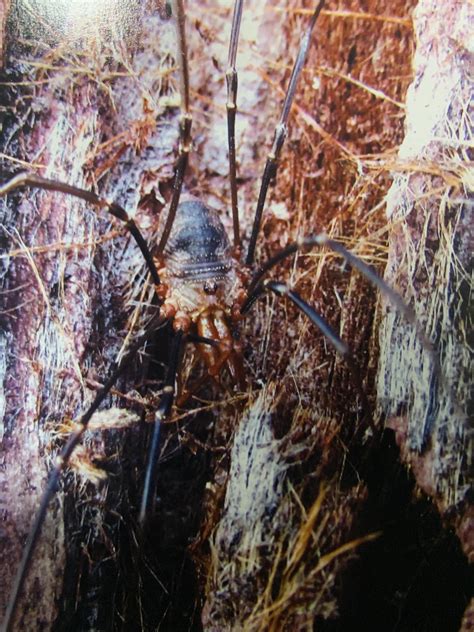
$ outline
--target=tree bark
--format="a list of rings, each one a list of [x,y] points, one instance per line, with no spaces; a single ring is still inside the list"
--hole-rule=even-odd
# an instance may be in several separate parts
[[[417,619],[434,629],[457,629],[466,603],[466,562],[424,498],[414,500],[414,482],[400,465],[390,430],[383,434],[385,415],[411,464],[426,409],[409,408],[406,393],[387,393],[400,369],[404,354],[393,346],[420,344],[397,316],[377,310],[380,299],[368,283],[328,252],[312,252],[282,263],[274,277],[286,280],[314,306],[350,345],[374,413],[371,424],[364,418],[349,369],[305,318],[282,300],[265,296],[242,325],[248,387],[243,393],[207,384],[182,409],[173,409],[158,470],[157,509],[143,535],[136,524],[148,438],[145,421],[116,426],[113,408],[146,412],[159,401],[159,363],[166,364],[166,333],[135,360],[104,407],[106,416],[89,435],[49,511],[16,619],[16,630],[331,630],[332,618],[346,630],[364,621],[367,629],[415,629]],[[1,593],[6,600],[47,474],[69,428],[94,397],[126,343],[135,338],[149,320],[153,288],[147,285],[145,263],[126,231],[104,214],[59,193],[22,190],[2,201],[3,293],[0,365],[5,405],[3,412]],[[95,191],[131,210],[151,245],[159,234],[159,219],[171,189],[179,121],[173,25],[165,18],[165,6],[98,2],[93,15],[73,10],[58,17],[42,5],[12,3],[8,24],[3,93],[2,176],[26,169]],[[450,228],[451,256],[467,251],[467,230],[456,237],[462,211],[455,201],[464,194],[449,165],[426,175],[426,155],[409,157],[416,165],[406,170],[397,152],[412,101],[404,105],[415,41],[410,12],[414,2],[355,1],[342,11],[328,3],[319,20],[291,116],[290,132],[267,203],[257,260],[262,261],[295,237],[326,231],[383,273],[389,247],[387,278],[412,302],[422,325],[434,321],[429,303],[416,291],[413,299],[402,273],[394,274],[399,259],[400,233],[408,233],[386,220],[384,200],[394,171],[435,192],[436,209],[447,195],[445,225],[426,201],[420,217]],[[243,234],[249,236],[264,163],[302,31],[312,7],[289,0],[278,8],[266,0],[245,7],[238,56],[239,202]],[[194,143],[185,189],[220,211],[230,235],[230,192],[227,177],[225,69],[231,21],[231,2],[202,0],[187,4]],[[445,428],[451,458],[435,491],[414,467],[418,485],[437,500],[441,512],[449,508],[463,543],[472,537],[457,503],[464,496],[459,476],[466,456],[461,425],[454,428],[437,416],[429,449],[416,460],[435,459],[441,469],[442,453],[437,448]],[[449,329],[453,317],[460,332],[462,310],[446,313],[446,333],[439,333],[442,350],[440,401],[454,390],[445,341],[456,339],[456,371],[462,371],[466,342]],[[193,384],[203,372],[188,349],[181,370],[181,382]],[[421,351],[411,363],[410,374],[423,391],[427,360]],[[456,595],[447,628],[440,613],[452,595],[443,582],[457,573]],[[419,48],[428,4],[421,2],[416,15]],[[433,585],[413,602],[428,578],[422,562],[428,558]],[[463,58],[460,34],[450,60],[457,68]],[[382,320],[382,364],[378,367],[378,324]],[[456,389],[457,411],[467,399],[464,386]],[[442,6],[462,13],[465,5],[449,2]],[[455,293],[461,280],[445,283]]]
[[[381,359],[379,369],[378,395],[387,418],[387,425],[395,430],[404,460],[412,467],[418,484],[438,505],[443,514],[454,513],[465,553],[472,561],[474,553],[474,535],[469,495],[472,483],[472,434],[469,424],[472,413],[472,357],[469,341],[472,332],[471,309],[472,246],[473,240],[471,185],[467,176],[469,165],[467,149],[472,133],[468,120],[472,114],[472,81],[468,70],[470,29],[474,16],[468,2],[434,2],[430,0],[419,3],[413,15],[417,45],[414,61],[414,78],[407,95],[406,135],[398,151],[398,169],[394,171],[394,182],[388,194],[387,214],[392,224],[386,278],[392,285],[405,288],[417,311],[417,316],[436,347],[440,363],[439,376],[422,348],[419,340],[394,313],[384,315],[381,333]]]

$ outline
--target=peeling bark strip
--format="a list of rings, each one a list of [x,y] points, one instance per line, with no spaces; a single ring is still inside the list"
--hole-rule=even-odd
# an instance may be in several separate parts
[[[381,332],[381,360],[379,370],[378,395],[384,411],[388,415],[387,425],[395,430],[404,460],[412,466],[419,487],[435,499],[443,513],[454,510],[463,546],[469,558],[474,554],[474,530],[462,528],[464,518],[469,521],[468,494],[472,484],[473,464],[473,437],[468,425],[468,415],[472,413],[472,357],[469,340],[472,330],[472,256],[474,241],[474,227],[472,213],[472,183],[468,179],[469,161],[467,148],[472,139],[472,76],[469,69],[473,61],[471,45],[474,10],[469,2],[422,0],[413,14],[418,47],[414,58],[414,80],[407,93],[405,138],[398,152],[398,167],[388,197],[387,215],[393,224],[390,232],[389,255],[386,278],[392,285],[405,288],[404,292],[413,302],[420,320],[440,351],[442,384],[436,377],[416,338],[394,313],[385,315]],[[419,453],[425,443],[428,449]]]
[[[146,538],[136,526],[147,444],[147,432],[132,413],[118,416],[117,407],[140,413],[159,402],[160,364],[166,364],[166,334],[144,358],[151,366],[146,373],[138,361],[104,407],[51,508],[20,608],[17,630],[308,630],[326,631],[338,616],[341,629],[415,629],[415,624],[439,632],[459,627],[468,592],[465,565],[431,505],[412,498],[412,483],[401,468],[389,436],[368,438],[349,371],[304,317],[283,301],[269,296],[259,301],[242,328],[249,385],[243,394],[205,384],[184,409],[174,409],[159,468],[156,511]],[[2,420],[0,594],[5,601],[51,461],[75,418],[85,409],[126,343],[146,326],[152,296],[141,255],[121,228],[83,203],[58,194],[26,190],[1,200],[1,278],[0,381],[6,394]],[[69,13],[55,18],[56,3],[14,0],[10,11],[5,72],[9,87],[2,86],[2,175],[27,169],[93,190],[132,211],[150,244],[158,238],[160,213],[171,186],[179,133],[174,28],[165,18],[164,3],[110,1],[69,5]],[[289,135],[263,217],[263,236],[256,251],[261,260],[296,238],[323,230],[380,270],[385,266],[387,225],[383,204],[393,169],[393,153],[402,140],[405,93],[411,78],[412,23],[409,15],[415,0],[353,0],[339,4],[329,1],[317,27],[289,121]],[[244,244],[248,239],[263,167],[300,36],[314,7],[305,2],[245,1],[237,61],[239,84],[237,127],[238,193]],[[185,184],[187,190],[218,210],[231,228],[225,118],[225,69],[232,11],[231,0],[194,0],[187,3],[194,147]],[[377,293],[332,255],[324,251],[286,260],[276,272],[316,307],[352,348],[369,398],[374,403],[378,345]],[[457,176],[446,196],[445,228],[454,225],[460,189],[456,170],[443,164],[423,192],[441,189],[446,177]],[[202,375],[190,348],[182,363],[182,386],[193,386]],[[421,295],[413,301],[421,321],[434,318]],[[384,353],[380,380],[399,371],[386,365],[397,352]],[[410,374],[420,380],[426,369],[422,354]],[[426,26],[440,29],[438,6]],[[421,436],[414,416],[410,416],[411,439]],[[465,541],[472,532],[465,519],[458,532]],[[434,437],[439,441],[441,424],[436,420]],[[455,60],[462,49],[452,47]]]
[[[0,68],[3,68],[5,49],[5,26],[10,4],[10,0],[0,0]]]
[[[69,421],[85,409],[115,361],[127,331],[127,301],[147,301],[142,289],[144,275],[143,260],[121,228],[77,199],[44,191],[24,190],[2,201],[2,245],[10,257],[3,257],[2,330],[6,359],[2,381],[7,399],[3,422],[2,495],[1,600],[4,607],[55,450],[70,430]],[[136,6],[129,15],[102,16],[101,11],[80,26],[72,15],[44,15],[39,5],[16,2],[12,7],[8,31],[11,44],[6,80],[12,85],[2,94],[7,102],[2,147],[2,174],[28,169],[82,188],[93,188],[134,212],[152,190],[160,199],[159,182],[172,177],[172,155],[177,129],[161,97],[168,97],[167,75],[173,60],[168,51],[174,50],[173,29],[154,15],[147,16],[151,25],[136,44],[142,17]],[[104,583],[103,559],[110,558],[121,520],[121,493],[115,471],[126,444],[126,431],[92,431],[86,441],[86,462],[105,463],[108,471],[107,483],[96,490],[90,485],[66,481],[64,494],[52,504],[34,560],[20,611],[19,629],[51,629],[59,611],[63,626],[80,629],[81,621],[95,620],[97,586]],[[144,227],[157,223],[153,207],[139,219]],[[78,585],[84,590],[79,608],[74,608]],[[82,454],[80,471],[89,478]]]

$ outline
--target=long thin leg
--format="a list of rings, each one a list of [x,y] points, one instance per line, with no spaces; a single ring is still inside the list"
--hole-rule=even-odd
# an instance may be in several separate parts
[[[178,331],[174,335],[163,393],[160,404],[155,414],[154,426],[151,444],[148,453],[148,458],[139,516],[139,522],[142,527],[144,525],[152,491],[154,489],[153,478],[159,448],[162,420],[168,416],[174,399],[175,391],[175,384],[178,367],[183,335],[183,331]]]
[[[371,424],[372,422],[371,409],[364,389],[360,377],[360,372],[353,360],[351,352],[347,344],[342,340],[325,320],[305,301],[296,292],[280,281],[266,280],[263,284],[264,289],[267,289],[279,296],[287,296],[311,321],[323,334],[329,342],[342,357],[350,370],[353,382],[358,392],[365,415]]]
[[[262,280],[266,273],[284,259],[300,250],[304,250],[315,247],[322,247],[326,246],[341,256],[352,266],[362,274],[384,295],[389,299],[399,313],[401,313],[408,323],[413,326],[423,347],[430,356],[433,368],[433,374],[440,383],[444,383],[441,373],[441,368],[439,355],[432,343],[426,335],[417,319],[414,311],[393,288],[388,285],[372,268],[338,242],[323,234],[306,237],[285,247],[264,263],[255,274],[249,285],[247,298],[241,308],[241,313],[246,313],[257,299],[266,289],[266,282]]]
[[[155,332],[159,325],[163,324],[164,320],[158,317],[155,326],[151,327],[149,332],[140,338],[133,346],[107,380],[96,396],[88,410],[80,418],[77,429],[72,433],[57,459],[56,464],[50,473],[47,485],[42,497],[40,505],[26,543],[21,561],[14,582],[8,603],[4,621],[1,632],[8,632],[12,626],[19,601],[32,559],[33,552],[36,546],[50,501],[57,490],[60,476],[66,467],[74,450],[81,440],[83,435],[87,428],[90,420],[110,391],[119,377],[144,343]]]
[[[400,295],[394,290],[368,265],[338,242],[321,233],[315,236],[309,236],[290,244],[278,252],[260,267],[251,280],[248,291],[248,297],[241,309],[242,314],[246,312],[258,297],[265,289],[262,279],[267,272],[284,259],[300,250],[305,250],[310,248],[326,246],[344,258],[347,262],[361,273],[389,299],[395,307],[405,318],[411,324],[415,327],[423,345],[429,352],[434,353],[433,346],[420,327],[413,309],[407,305]]]
[[[112,215],[123,222],[135,240],[141,251],[147,264],[149,270],[156,285],[160,285],[160,279],[150,251],[144,238],[134,221],[123,208],[114,202],[111,202],[98,196],[92,192],[62,182],[44,178],[35,174],[27,173],[21,173],[13,178],[0,188],[0,197],[18,188],[25,187],[32,187],[60,192],[82,199],[94,206],[108,210]]]
[[[157,250],[158,255],[162,254],[168,240],[174,221],[179,202],[185,173],[192,144],[191,137],[192,116],[190,112],[189,87],[189,76],[187,47],[185,31],[185,16],[183,0],[172,0],[172,11],[176,26],[178,45],[178,54],[181,102],[180,129],[179,154],[176,168],[172,199],[165,225]]]
[[[240,235],[237,191],[236,168],[235,129],[236,112],[237,108],[236,102],[238,86],[238,76],[236,68],[236,60],[238,41],[242,14],[243,0],[235,0],[228,59],[228,67],[226,72],[227,90],[227,100],[226,104],[227,114],[229,156],[229,174],[231,190],[232,211],[233,223],[234,245],[237,249],[240,245]]]
[[[313,14],[307,30],[301,40],[299,51],[293,68],[279,121],[275,130],[273,144],[267,158],[263,175],[248,251],[246,260],[246,264],[250,266],[254,260],[255,249],[261,222],[263,209],[270,181],[275,177],[277,170],[279,157],[288,132],[287,124],[291,108],[294,98],[298,80],[305,62],[311,39],[311,35],[315,24],[324,4],[324,0],[320,0]]]

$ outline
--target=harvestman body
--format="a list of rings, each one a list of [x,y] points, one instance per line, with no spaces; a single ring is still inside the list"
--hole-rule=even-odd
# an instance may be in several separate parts
[[[77,428],[65,445],[50,478],[29,536],[11,594],[3,629],[9,630],[12,626],[24,583],[49,503],[57,488],[59,478],[79,442],[93,414],[97,410],[132,357],[160,325],[167,321],[172,321],[174,333],[162,398],[155,416],[154,430],[147,465],[140,515],[143,525],[153,488],[153,471],[159,447],[161,420],[169,414],[174,398],[175,384],[181,350],[186,341],[194,343],[210,377],[218,381],[220,373],[225,369],[239,387],[244,388],[245,380],[241,345],[234,332],[242,319],[260,295],[268,290],[279,296],[286,296],[316,325],[349,366],[366,416],[370,417],[370,409],[348,347],[312,307],[282,281],[264,279],[265,275],[282,260],[300,250],[326,246],[344,258],[387,296],[408,321],[416,325],[413,312],[391,288],[368,266],[338,243],[323,235],[309,236],[284,248],[255,270],[254,257],[268,187],[277,170],[278,159],[287,134],[287,124],[299,77],[304,64],[314,26],[324,4],[321,0],[314,11],[301,42],[264,172],[251,235],[244,265],[240,260],[241,243],[237,202],[235,135],[237,76],[235,66],[243,0],[235,0],[227,75],[228,96],[227,103],[229,162],[233,223],[233,245],[229,240],[217,213],[195,198],[180,199],[181,191],[191,146],[191,117],[189,103],[189,85],[183,0],[172,0],[172,11],[177,27],[181,101],[180,144],[172,199],[159,244],[151,251],[134,221],[123,208],[88,191],[32,174],[19,174],[0,189],[0,196],[19,187],[29,186],[57,191],[80,198],[99,208],[104,208],[123,223],[133,236],[144,257],[155,286],[160,309],[148,333],[135,343],[99,392],[91,406],[80,419]],[[430,342],[419,332],[424,347],[432,353]]]

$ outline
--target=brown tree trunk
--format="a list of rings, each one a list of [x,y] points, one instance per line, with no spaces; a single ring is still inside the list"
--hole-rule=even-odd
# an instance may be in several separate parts
[[[413,630],[416,619],[435,629],[457,629],[468,590],[460,578],[448,627],[439,614],[452,596],[441,577],[468,577],[462,556],[425,500],[412,497],[414,483],[399,465],[390,432],[382,434],[386,414],[409,463],[431,462],[439,485],[415,471],[419,487],[435,497],[442,513],[451,508],[463,543],[470,539],[462,500],[467,477],[463,425],[436,416],[428,441],[429,451],[418,453],[429,402],[393,387],[408,354],[393,345],[420,343],[392,312],[382,314],[382,366],[378,368],[378,296],[368,283],[329,253],[315,251],[284,262],[274,277],[289,281],[349,343],[374,412],[372,427],[363,416],[349,369],[304,317],[282,300],[263,297],[242,326],[249,387],[244,393],[204,386],[183,410],[174,409],[160,465],[157,508],[144,537],[136,525],[147,443],[145,424],[114,425],[111,412],[86,439],[84,449],[50,509],[21,602],[16,629],[125,630],[283,630],[330,629],[328,620],[339,617],[344,630],[364,621],[367,629],[394,629],[397,621]],[[354,2],[339,11],[329,2],[318,23],[292,113],[291,126],[277,178],[270,192],[258,252],[259,262],[297,236],[325,231],[383,272],[389,246],[388,278],[413,304],[429,335],[436,316],[415,283],[415,296],[409,293],[406,272],[395,273],[402,235],[418,242],[420,225],[437,226],[439,233],[421,232],[430,246],[443,236],[442,247],[466,267],[468,230],[462,230],[463,167],[462,108],[465,82],[450,93],[449,121],[456,130],[455,170],[430,140],[431,162],[422,154],[396,156],[413,100],[403,104],[410,81],[414,36],[410,0]],[[0,370],[5,396],[2,454],[2,534],[0,592],[5,600],[49,469],[73,419],[87,407],[124,345],[146,325],[152,293],[140,253],[123,228],[81,202],[58,194],[24,190],[2,199],[3,293]],[[7,29],[7,54],[3,88],[2,177],[25,169],[94,190],[133,211],[150,244],[156,239],[159,215],[171,187],[178,132],[174,31],[162,7],[116,1],[74,14],[53,15],[46,5],[12,3]],[[239,54],[238,140],[240,208],[244,235],[248,238],[264,163],[295,54],[312,7],[290,0],[277,8],[264,0],[245,6]],[[199,0],[187,5],[192,94],[194,148],[185,188],[220,210],[230,231],[224,81],[232,2]],[[437,334],[443,354],[437,408],[447,410],[447,397],[455,391],[456,420],[468,397],[458,377],[466,368],[466,343],[461,335],[464,304],[451,311],[437,296],[464,291],[464,276],[444,276],[434,304],[446,323]],[[159,371],[146,372],[139,357],[104,407],[143,411],[159,402]],[[423,189],[424,207],[388,226],[383,201],[395,171],[392,193],[404,181]],[[464,4],[442,3],[447,20],[426,19],[425,3],[419,4],[415,27],[421,52],[426,25],[460,24]],[[409,374],[419,393],[430,386],[425,351],[411,352]],[[462,73],[462,28],[455,26],[451,57],[435,37],[436,51]],[[189,350],[183,361],[181,381],[193,383],[200,375]],[[435,585],[415,605],[412,598],[426,581],[425,558]],[[427,268],[436,276],[450,267],[430,251]],[[86,479],[88,460],[107,473],[99,483]],[[166,364],[166,333],[154,346],[158,361]],[[454,349],[456,373],[451,372],[447,348]],[[432,213],[447,199],[443,218]],[[439,447],[444,432],[449,462]]]

